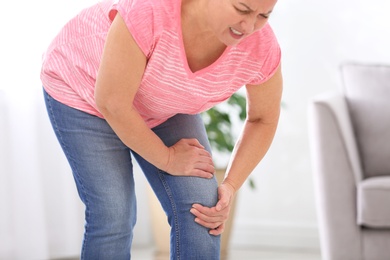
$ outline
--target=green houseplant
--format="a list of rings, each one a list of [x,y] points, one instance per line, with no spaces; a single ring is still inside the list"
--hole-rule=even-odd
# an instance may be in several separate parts
[[[206,129],[210,144],[212,148],[213,152],[217,152],[230,155],[233,150],[236,139],[234,135],[234,123],[241,123],[245,120],[246,116],[246,98],[242,95],[238,93],[234,93],[228,100],[222,104],[216,106],[202,113],[202,117],[204,121]],[[253,180],[249,177],[248,182],[251,188],[255,189],[255,184]]]
[[[210,143],[212,147],[219,151],[226,152],[232,152],[234,145],[234,138],[232,134],[232,116],[238,116],[240,120],[244,120],[246,116],[246,101],[245,97],[240,94],[235,93],[224,103],[228,105],[228,108],[232,108],[234,114],[218,105],[208,110],[202,114],[205,124],[206,129],[209,139]]]

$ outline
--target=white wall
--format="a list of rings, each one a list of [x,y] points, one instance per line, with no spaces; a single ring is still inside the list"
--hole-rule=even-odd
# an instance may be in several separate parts
[[[386,0],[330,0],[326,1],[310,0],[280,0],[272,16],[271,23],[282,47],[285,88],[283,100],[285,104],[274,143],[266,157],[253,175],[257,184],[257,190],[253,191],[246,186],[240,191],[236,226],[234,230],[233,247],[254,246],[279,246],[313,248],[318,248],[318,240],[307,134],[306,110],[308,99],[316,94],[328,91],[339,91],[341,86],[340,76],[338,70],[341,63],[347,61],[356,61],[380,63],[390,63],[390,19],[388,15],[390,8],[390,2]],[[0,90],[24,92],[22,99],[28,99],[40,91],[39,71],[41,54],[62,24],[82,7],[94,2],[94,0],[60,0],[56,1],[42,0],[33,1],[21,0],[2,3],[2,14],[0,18],[0,30],[2,34],[0,45]],[[145,245],[151,241],[147,207],[141,206],[139,210],[139,222],[136,232],[135,245]],[[144,205],[146,198],[143,180],[139,172],[140,186],[138,190],[139,205]],[[68,177],[62,176],[72,182],[70,172]],[[33,242],[33,234],[26,234],[31,236]]]

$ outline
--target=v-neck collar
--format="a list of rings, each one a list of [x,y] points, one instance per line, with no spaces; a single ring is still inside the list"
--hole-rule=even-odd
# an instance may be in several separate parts
[[[222,62],[223,59],[230,50],[232,46],[226,46],[226,47],[222,54],[211,64],[201,69],[194,72],[190,67],[188,61],[187,54],[185,49],[183,36],[182,19],[182,1],[184,0],[179,0],[180,2],[179,7],[177,11],[178,13],[176,17],[178,17],[177,23],[179,43],[180,47],[181,56],[183,63],[185,69],[188,76],[188,77],[192,78],[202,74],[206,73],[211,70]]]

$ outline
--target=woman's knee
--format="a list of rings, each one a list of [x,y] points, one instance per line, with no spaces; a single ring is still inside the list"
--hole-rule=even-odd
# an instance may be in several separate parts
[[[220,245],[220,238],[209,234],[209,229],[195,222],[195,217],[190,211],[193,204],[197,203],[208,207],[212,207],[216,205],[218,198],[217,187],[217,183],[215,179],[205,179],[194,177],[176,177],[165,175],[160,177],[166,182],[164,186],[167,190],[169,201],[165,201],[165,209],[168,215],[168,220],[171,226],[171,236],[173,240],[171,242],[171,250],[176,255],[181,255],[181,259],[219,259],[216,257],[219,253]],[[190,258],[197,255],[197,258]]]
[[[196,223],[192,214],[187,212],[183,212],[180,216],[178,220],[178,224],[172,227],[172,231],[173,240],[171,244],[171,251],[175,258],[176,259],[193,259],[200,260],[219,259],[220,249],[220,236],[214,236],[209,234],[209,229]]]
[[[172,181],[176,182],[175,186],[176,186],[175,192],[178,198],[180,198],[188,203],[192,206],[192,204],[197,203],[208,207],[212,207],[216,205],[218,198],[218,185],[215,177],[211,179],[202,178],[198,177],[181,177]]]

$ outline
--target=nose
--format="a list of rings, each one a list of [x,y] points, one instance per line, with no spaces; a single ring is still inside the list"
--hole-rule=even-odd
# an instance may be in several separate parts
[[[254,32],[256,25],[256,19],[251,16],[247,16],[246,18],[241,21],[241,27],[244,31],[245,34],[250,34]]]
[[[245,34],[250,34],[256,31],[261,29],[267,22],[267,19],[258,19],[258,17],[256,16],[249,16],[242,20],[240,24],[242,29],[243,29]]]

